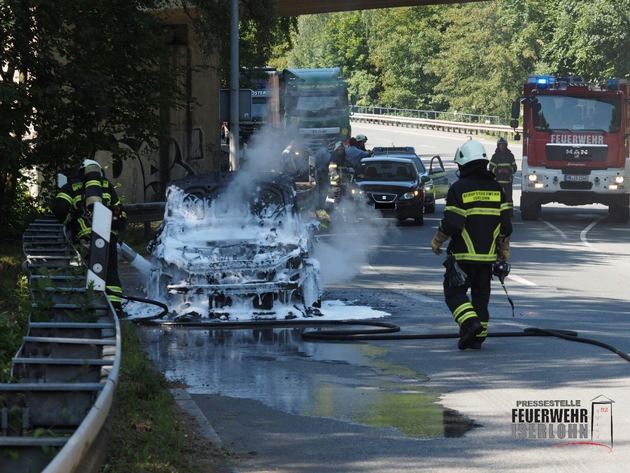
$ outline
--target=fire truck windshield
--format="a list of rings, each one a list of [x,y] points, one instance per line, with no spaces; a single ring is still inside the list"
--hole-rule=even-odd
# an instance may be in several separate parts
[[[621,105],[620,98],[611,96],[605,97],[582,96],[576,95],[546,95],[538,94],[532,107],[533,124],[536,131],[571,131],[575,132],[588,131],[599,131],[607,133],[619,132],[621,124]]]

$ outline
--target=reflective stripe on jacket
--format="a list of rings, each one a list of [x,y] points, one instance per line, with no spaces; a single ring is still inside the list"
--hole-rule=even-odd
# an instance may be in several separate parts
[[[79,239],[90,235],[92,230],[91,227],[91,221],[86,211],[84,201],[87,188],[101,187],[102,199],[102,203],[111,210],[117,207],[121,208],[118,217],[120,221],[126,221],[126,213],[122,207],[122,203],[118,197],[115,190],[108,180],[104,176],[101,180],[91,179],[84,183],[82,177],[75,177],[63,186],[53,201],[52,210],[57,219],[66,225],[71,226],[74,233],[75,238]],[[115,235],[116,231],[112,230]]]
[[[476,168],[468,172],[462,171],[460,179],[451,186],[447,196],[444,216],[439,225],[440,230],[451,237],[447,251],[457,259],[462,261],[492,264],[497,260],[497,251],[496,240],[499,235],[509,236],[512,232],[512,226],[509,214],[509,207],[500,184],[495,181],[493,175],[485,169]]]
[[[490,171],[495,174],[497,182],[504,183],[510,183],[513,181],[513,177],[517,170],[517,167],[513,153],[511,151],[507,150],[503,152],[497,149],[491,159],[489,166]]]

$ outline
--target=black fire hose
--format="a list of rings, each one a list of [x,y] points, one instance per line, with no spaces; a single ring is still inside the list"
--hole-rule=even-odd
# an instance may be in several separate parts
[[[161,302],[144,298],[119,294],[121,298],[154,305],[162,308],[161,312],[152,316],[130,319],[138,325],[196,327],[223,329],[242,329],[266,327],[278,328],[282,327],[342,326],[363,326],[374,327],[369,329],[349,330],[306,330],[301,333],[302,338],[312,341],[355,341],[378,340],[426,340],[459,338],[459,333],[401,334],[399,326],[390,323],[373,321],[336,320],[332,321],[322,320],[276,320],[204,322],[196,321],[179,321],[173,320],[161,321],[155,320],[169,313],[169,307]],[[570,341],[589,344],[604,348],[616,354],[625,360],[630,362],[630,355],[606,343],[578,336],[578,332],[566,330],[547,329],[528,327],[519,332],[490,332],[487,337],[497,338],[516,337],[554,337]]]

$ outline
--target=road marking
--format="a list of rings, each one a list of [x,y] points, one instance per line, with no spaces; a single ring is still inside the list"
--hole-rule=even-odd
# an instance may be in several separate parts
[[[601,252],[603,253],[604,252],[596,248],[591,244],[588,242],[587,235],[588,232],[599,223],[605,219],[607,217],[600,217],[587,226],[584,230],[581,231],[580,235],[580,239],[585,246],[586,246],[593,251],[597,252]]]
[[[511,274],[508,276],[508,279],[515,281],[527,286],[538,287],[538,285],[524,278],[520,277],[516,275]]]
[[[541,220],[542,222],[543,223],[549,227],[555,232],[563,238],[563,239],[568,241],[568,238],[566,234],[561,230],[559,228],[548,222],[543,220]]]

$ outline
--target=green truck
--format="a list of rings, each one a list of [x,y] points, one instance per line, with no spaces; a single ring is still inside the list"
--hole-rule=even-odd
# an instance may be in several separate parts
[[[289,68],[270,75],[268,94],[270,102],[269,112],[271,125],[282,133],[287,143],[296,142],[303,146],[316,148],[324,142],[331,144],[337,141],[345,141],[351,136],[350,119],[350,112],[347,83],[341,75],[340,68],[296,69]]]

